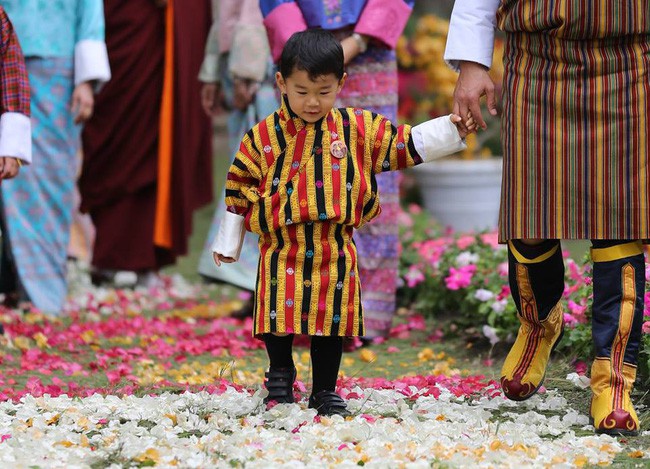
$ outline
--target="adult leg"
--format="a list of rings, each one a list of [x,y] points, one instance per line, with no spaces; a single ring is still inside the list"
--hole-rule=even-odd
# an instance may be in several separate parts
[[[593,394],[590,411],[596,431],[600,433],[619,434],[637,434],[639,427],[639,420],[631,402],[630,395],[635,379],[643,316],[645,285],[645,260],[641,241],[601,241],[593,240],[591,253],[593,262],[593,279],[592,334],[595,351],[595,358],[591,370],[591,386]]]
[[[505,395],[512,400],[525,400],[535,394],[543,382],[549,357],[554,347],[560,339],[563,331],[563,310],[560,302],[564,288],[564,267],[559,240],[510,240],[508,244],[509,278],[511,293],[516,305],[519,319],[521,324],[515,342],[506,358],[502,369],[501,384]]]

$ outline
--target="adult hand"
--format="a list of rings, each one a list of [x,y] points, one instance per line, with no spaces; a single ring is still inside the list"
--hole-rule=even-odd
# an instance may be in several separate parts
[[[18,174],[20,166],[17,159],[13,157],[0,157],[0,179],[10,179],[14,177]]]
[[[253,100],[258,88],[258,85],[247,80],[239,78],[235,78],[233,82],[233,107],[244,112]]]
[[[74,123],[77,124],[87,121],[92,116],[94,104],[94,100],[93,89],[89,82],[83,82],[76,86],[72,95],[72,105],[71,110],[74,116]]]
[[[495,91],[495,86],[489,75],[486,67],[478,63],[465,61],[461,61],[460,66],[460,74],[458,78],[454,92],[454,96],[453,113],[461,116],[462,120],[460,124],[462,126],[472,115],[479,128],[485,130],[487,126],[481,113],[480,101],[481,97],[486,96],[488,112],[493,116],[497,115]]]
[[[223,99],[221,86],[217,83],[204,83],[201,89],[201,103],[204,111],[209,117],[213,117],[219,114],[222,109],[221,103]]]

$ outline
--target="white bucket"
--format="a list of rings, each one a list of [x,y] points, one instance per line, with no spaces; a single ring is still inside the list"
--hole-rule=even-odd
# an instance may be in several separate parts
[[[458,231],[470,231],[497,228],[502,174],[502,158],[490,158],[475,160],[444,159],[419,165],[412,170],[421,190],[425,207],[437,221]]]

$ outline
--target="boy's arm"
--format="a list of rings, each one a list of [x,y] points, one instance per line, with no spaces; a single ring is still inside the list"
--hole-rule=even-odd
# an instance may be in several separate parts
[[[77,7],[76,41],[74,55],[74,80],[75,86],[89,81],[96,85],[95,91],[111,78],[110,68],[105,40],[105,28],[103,4],[102,0],[79,0]]]
[[[24,163],[30,163],[32,157],[31,138],[30,103],[30,88],[23,55],[11,23],[4,10],[0,6],[0,138],[0,157],[13,157]]]
[[[238,152],[228,172],[226,183],[226,195],[225,200],[227,211],[212,244],[213,255],[218,266],[218,260],[233,262],[238,260],[242,248],[245,231],[244,222],[245,216],[249,209],[251,203],[245,194],[254,193],[259,184],[261,178],[260,163],[260,156],[250,138],[251,131],[243,139]]]
[[[414,127],[406,124],[398,127],[393,126],[386,118],[380,115],[372,114],[373,122],[371,134],[373,146],[372,151],[372,164],[376,173],[403,169],[436,159],[465,149],[466,145],[455,124],[451,120],[449,115],[430,120]]]

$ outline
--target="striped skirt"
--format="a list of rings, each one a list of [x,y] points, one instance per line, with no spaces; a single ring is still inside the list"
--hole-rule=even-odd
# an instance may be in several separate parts
[[[358,336],[364,333],[357,262],[357,252],[352,237],[353,230],[351,226],[321,222],[289,225],[276,232],[263,234],[259,239],[260,261],[258,270],[253,335],[258,336],[265,333],[288,333],[330,336]]]
[[[504,58],[503,122],[502,131],[504,158],[499,234],[500,240],[524,238],[603,239],[650,239],[650,137],[650,121],[647,114],[650,109],[650,36],[630,35],[615,38],[571,41],[540,33],[508,33]]]

